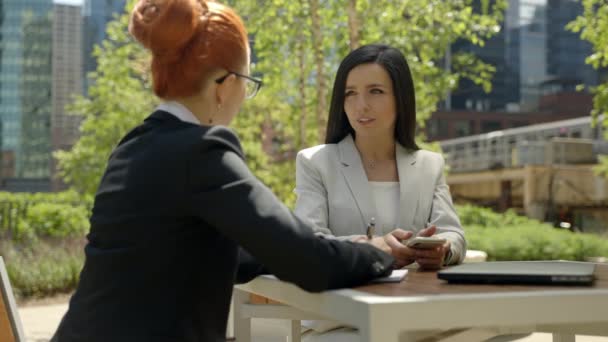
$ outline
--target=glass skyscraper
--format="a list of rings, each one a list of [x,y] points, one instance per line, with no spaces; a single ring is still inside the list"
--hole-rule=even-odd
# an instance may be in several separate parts
[[[509,6],[506,12],[501,31],[498,35],[490,39],[484,47],[478,47],[466,42],[458,42],[452,46],[452,52],[471,52],[486,62],[496,67],[496,73],[492,81],[493,89],[488,95],[479,87],[465,80],[451,96],[451,109],[462,109],[484,111],[506,111],[534,110],[547,84],[569,84],[572,91],[576,84],[596,85],[599,81],[598,72],[585,64],[585,58],[592,53],[590,44],[580,39],[579,35],[566,30],[565,26],[582,13],[582,5],[577,0],[509,0]]]
[[[95,45],[100,45],[106,36],[106,27],[108,22],[114,19],[114,16],[122,14],[125,10],[126,0],[84,0],[84,8],[83,12],[84,18],[84,39],[83,46],[85,74],[96,69],[96,59],[92,56]],[[85,87],[88,87],[89,83],[85,76]]]
[[[50,126],[51,104],[51,81],[52,67],[51,63],[52,43],[51,27],[52,21],[52,0],[0,0],[0,119],[2,123],[1,145],[2,159],[2,178],[50,178]]]

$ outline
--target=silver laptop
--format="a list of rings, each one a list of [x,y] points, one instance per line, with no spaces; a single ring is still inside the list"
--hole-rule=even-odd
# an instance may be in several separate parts
[[[445,280],[451,283],[471,283],[520,284],[557,285],[592,285],[594,278],[595,264],[582,262],[556,261],[504,261],[500,262],[488,262],[464,264],[448,268],[438,272],[438,278]]]

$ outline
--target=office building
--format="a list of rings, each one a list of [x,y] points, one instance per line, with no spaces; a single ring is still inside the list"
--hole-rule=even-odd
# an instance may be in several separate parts
[[[6,183],[9,179],[23,179],[48,180],[50,173],[50,135],[52,64],[52,33],[50,29],[52,20],[52,0],[1,0],[0,5],[0,118],[2,122],[1,141],[2,164],[1,168],[2,182]]]
[[[536,110],[541,96],[558,92],[573,91],[577,84],[596,85],[600,82],[599,72],[585,63],[585,58],[592,53],[591,44],[580,39],[579,35],[566,30],[565,26],[583,12],[583,8],[579,1],[573,0],[509,0],[509,4],[500,33],[488,41],[485,46],[479,47],[467,42],[457,42],[452,45],[452,53],[465,52],[472,53],[487,63],[496,67],[496,73],[492,81],[493,91],[487,94],[478,86],[465,79],[451,95],[448,109],[482,111],[502,111],[515,112]]]

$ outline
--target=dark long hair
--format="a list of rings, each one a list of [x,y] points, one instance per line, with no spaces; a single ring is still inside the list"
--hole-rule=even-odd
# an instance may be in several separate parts
[[[344,107],[346,81],[350,71],[358,65],[372,63],[382,66],[389,74],[393,85],[397,114],[394,135],[396,141],[405,148],[415,151],[419,149],[415,141],[416,115],[415,92],[411,72],[403,54],[397,49],[387,45],[377,44],[361,46],[349,53],[340,64],[336,76],[333,89],[325,139],[325,143],[337,143],[349,134],[356,135],[347,118]]]

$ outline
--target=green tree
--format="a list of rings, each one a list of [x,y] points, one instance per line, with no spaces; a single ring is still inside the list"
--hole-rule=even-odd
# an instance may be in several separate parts
[[[227,3],[236,8],[248,25],[258,62],[252,69],[254,73],[263,75],[265,85],[254,101],[248,101],[233,125],[240,136],[251,170],[286,202],[293,203],[294,167],[293,152],[323,141],[331,83],[340,60],[354,47],[373,42],[384,42],[400,48],[410,63],[415,80],[417,94],[418,122],[421,127],[448,92],[456,87],[460,78],[467,77],[489,91],[494,68],[467,54],[453,55],[450,71],[446,69],[443,60],[448,47],[457,40],[466,40],[480,45],[498,31],[506,4],[506,0],[379,0],[373,1],[351,0],[304,0],[298,1],[270,0],[264,1],[232,0]],[[108,40],[95,50],[99,69],[91,75],[94,81],[88,98],[79,98],[72,111],[83,114],[82,136],[71,151],[57,153],[60,169],[65,181],[81,192],[90,194],[94,192],[111,151],[121,137],[148,114],[155,103],[145,71],[148,60],[142,49],[127,34],[128,15],[117,17],[108,29]]]
[[[586,60],[587,64],[591,65],[596,69],[608,67],[608,2],[605,0],[583,0],[584,13],[566,26],[573,32],[580,33],[582,39],[589,41],[593,47],[593,53]],[[608,109],[608,81],[604,83],[592,88],[591,91],[594,95],[593,105],[594,105],[591,115],[596,125],[602,114],[607,119]],[[601,174],[608,178],[608,156],[600,156],[600,164],[596,170]],[[600,123],[604,128],[608,128],[608,120],[604,119]],[[608,130],[604,130],[605,138],[608,138]]]
[[[263,115],[265,121],[281,138],[273,151],[280,154],[320,143],[324,140],[325,126],[332,81],[339,62],[350,50],[363,44],[382,42],[400,48],[408,60],[414,76],[417,96],[417,120],[421,128],[447,93],[455,88],[461,78],[469,78],[489,92],[494,68],[482,62],[470,54],[456,54],[452,57],[450,71],[446,68],[444,60],[448,47],[458,40],[465,40],[479,45],[499,31],[507,1],[471,0],[377,0],[373,1],[353,0],[307,0],[295,1],[271,0],[260,2],[245,0],[234,0],[230,2],[245,17],[250,33],[254,39],[258,62],[252,70],[263,75],[265,84],[259,99],[243,110],[247,113],[238,117],[236,125],[240,133],[255,131],[252,136],[263,135],[260,126],[251,125],[249,120],[257,115]],[[270,172],[273,181],[284,187],[277,193],[290,204],[294,198],[292,191],[294,174],[292,160],[274,163],[272,167],[281,167],[283,172]],[[420,134],[419,141],[424,142],[424,136]]]
[[[108,24],[106,40],[94,50],[98,65],[97,70],[88,76],[94,81],[87,97],[78,97],[71,107],[71,112],[85,116],[80,129],[81,136],[70,151],[59,151],[55,153],[59,166],[60,174],[66,183],[83,195],[91,195],[95,192],[111,152],[122,136],[139,123],[154,107],[155,99],[150,89],[150,82],[146,72],[148,57],[144,50],[132,40],[127,30],[129,18],[126,12]]]

